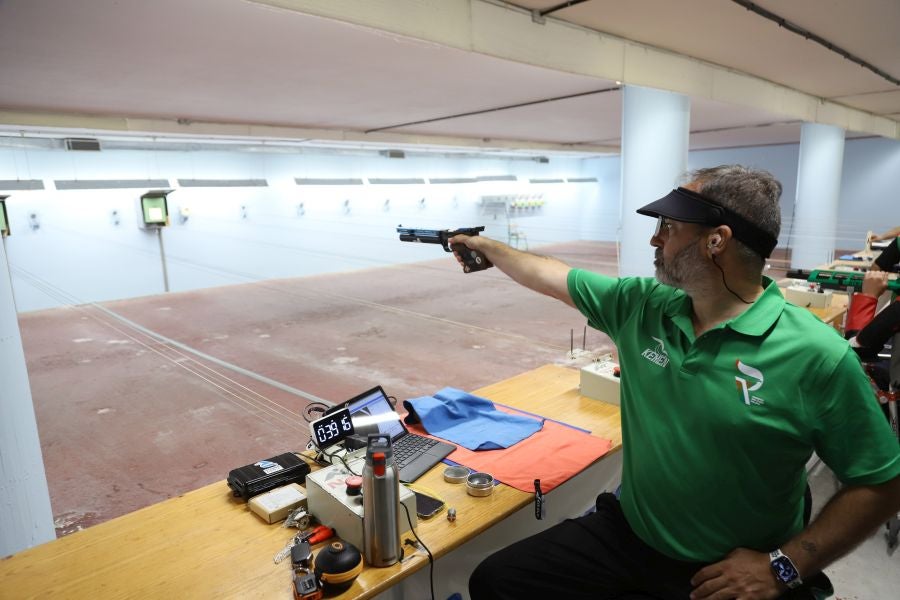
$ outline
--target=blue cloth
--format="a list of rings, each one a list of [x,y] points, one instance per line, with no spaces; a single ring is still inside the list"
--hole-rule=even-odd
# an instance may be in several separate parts
[[[539,431],[543,426],[543,420],[530,417],[509,414],[497,410],[489,400],[475,396],[458,389],[448,387],[441,390],[434,395],[411,399],[403,403],[409,414],[406,419],[407,423],[421,423],[428,433],[472,450],[490,450],[507,448]]]

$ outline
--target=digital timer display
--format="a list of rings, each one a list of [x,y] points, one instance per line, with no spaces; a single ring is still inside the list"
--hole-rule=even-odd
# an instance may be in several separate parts
[[[327,415],[315,421],[310,424],[313,442],[320,450],[338,443],[350,436],[354,434],[354,429],[349,408],[344,408]]]

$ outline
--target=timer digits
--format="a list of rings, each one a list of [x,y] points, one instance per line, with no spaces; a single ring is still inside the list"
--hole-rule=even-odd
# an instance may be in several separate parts
[[[349,409],[345,408],[330,414],[326,415],[310,424],[313,442],[320,450],[329,447],[342,441],[354,433],[354,428]]]
[[[348,415],[343,415],[338,422],[333,419],[329,419],[325,422],[321,422],[316,425],[316,438],[323,442],[328,442],[347,432],[353,432],[353,427]]]

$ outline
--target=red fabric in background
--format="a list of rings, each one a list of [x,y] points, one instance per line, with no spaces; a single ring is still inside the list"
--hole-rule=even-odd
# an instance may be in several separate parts
[[[845,329],[848,332],[857,332],[867,325],[873,319],[875,315],[878,299],[861,293],[854,293],[852,299],[849,313]]]
[[[458,446],[446,459],[481,472],[489,473],[498,481],[525,492],[534,492],[534,479],[540,479],[542,491],[548,492],[578,473],[610,450],[613,442],[592,435],[581,430],[545,418],[542,429],[524,440],[508,448],[499,450],[473,451]],[[497,410],[528,416],[538,416],[497,405]],[[430,437],[420,425],[407,426],[413,432]]]

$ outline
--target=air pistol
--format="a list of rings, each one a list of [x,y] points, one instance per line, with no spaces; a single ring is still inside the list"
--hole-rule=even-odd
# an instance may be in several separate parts
[[[494,266],[483,253],[469,248],[462,244],[449,245],[449,239],[457,235],[476,236],[486,228],[483,226],[451,230],[447,229],[441,230],[407,228],[400,226],[397,229],[400,241],[425,243],[442,245],[446,252],[456,252],[460,257],[463,263],[463,269],[465,273],[483,270]]]

